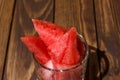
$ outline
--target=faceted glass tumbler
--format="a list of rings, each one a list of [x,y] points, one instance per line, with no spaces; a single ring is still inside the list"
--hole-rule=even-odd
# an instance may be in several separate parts
[[[39,63],[35,60],[36,75],[37,75],[36,79],[34,80],[84,80],[85,75],[86,71],[87,63],[89,52],[88,53],[89,49],[88,51],[88,46],[85,40],[82,35],[79,34],[78,36],[84,45],[85,49],[84,54],[84,58],[81,62],[76,65],[69,68],[63,69],[58,70],[49,68],[50,67],[45,67],[45,66]]]

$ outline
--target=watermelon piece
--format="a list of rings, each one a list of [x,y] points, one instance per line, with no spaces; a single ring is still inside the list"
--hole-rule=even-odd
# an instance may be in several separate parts
[[[67,47],[64,52],[65,54],[62,59],[61,64],[65,64],[72,65],[78,64],[80,61],[80,56],[79,52],[77,48],[77,33],[75,28],[73,28],[75,27],[71,28],[71,32],[68,39],[67,46]]]
[[[50,56],[49,56],[47,48],[43,41],[42,42],[41,38],[33,36],[27,36],[25,37],[21,37],[21,40],[28,48],[35,56],[35,57],[39,63],[40,63],[44,64],[50,60]]]
[[[83,43],[79,37],[77,37],[77,48],[81,57],[81,61],[84,57],[86,55],[84,53],[85,51],[85,47]]]
[[[50,57],[51,55],[51,57],[55,62],[60,63],[61,62],[63,58],[66,53],[68,53],[70,52],[65,52],[66,50],[69,46],[68,44],[69,40],[72,40],[71,42],[71,44],[73,40],[72,39],[73,38],[70,38],[75,36],[72,34],[76,34],[76,31],[74,27],[72,27],[69,31],[64,34],[59,40],[49,46],[48,48],[51,52]],[[72,44],[71,47],[72,46],[73,46]],[[74,56],[73,54],[72,56]],[[74,40],[74,42],[75,42],[75,41]],[[74,45],[74,46],[75,46],[76,45]],[[68,55],[69,55],[70,54],[68,54]],[[77,56],[78,56],[78,55],[77,54]],[[68,58],[69,58],[69,57],[68,56]],[[76,57],[75,56],[75,58],[76,58]],[[72,58],[71,57],[71,59],[72,59]],[[78,59],[78,58],[77,57],[77,59]]]
[[[34,26],[35,30],[37,31],[41,38],[45,43],[47,46],[48,46],[55,42],[59,39],[60,39],[60,37],[68,30],[64,28],[63,28],[60,26],[54,24],[50,22],[37,20],[33,19],[32,19]]]

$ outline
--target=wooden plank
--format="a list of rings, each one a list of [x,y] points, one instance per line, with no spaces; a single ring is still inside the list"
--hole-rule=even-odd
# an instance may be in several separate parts
[[[94,16],[93,1],[91,0],[73,0],[75,1],[71,0],[55,0],[55,22],[56,24],[64,26],[69,27],[75,26],[77,28],[78,32],[82,34],[83,36],[84,34],[84,36],[87,41],[87,42],[90,46],[90,54],[88,64],[87,72],[86,76],[86,80],[99,80],[99,70],[98,72],[99,68],[98,64],[97,55],[96,53],[97,47],[96,32],[95,27]]]
[[[98,36],[99,48],[102,52],[101,54],[100,52],[101,58],[101,68],[102,76],[103,80],[120,80],[120,57],[119,59],[120,55],[120,25],[119,27],[120,23],[120,15],[119,17],[120,13],[120,1],[118,0],[95,0],[96,14],[96,18],[97,26]]]
[[[1,45],[0,50],[0,80],[2,79],[2,77],[4,66],[5,59],[7,47],[8,40],[10,29],[10,27],[12,19],[12,15],[14,3],[14,0],[8,1],[10,0],[0,0],[0,47]]]
[[[8,50],[7,64],[5,70],[4,79],[2,80],[35,80],[35,68],[34,61],[32,55],[25,46],[20,40],[20,37],[23,36],[32,35],[36,35],[36,33],[33,27],[33,25],[31,19],[31,18],[35,18],[43,20],[53,21],[53,0],[17,0],[15,8],[15,13],[12,28],[10,39],[10,42]]]

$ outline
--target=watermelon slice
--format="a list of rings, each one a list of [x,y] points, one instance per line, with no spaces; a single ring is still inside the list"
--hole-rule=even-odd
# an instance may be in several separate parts
[[[34,53],[35,57],[39,63],[40,63],[44,64],[50,60],[50,56],[49,56],[47,48],[43,41],[42,42],[41,38],[33,36],[29,36],[25,37],[21,37],[22,42],[26,45],[31,52]]]
[[[35,30],[37,31],[41,38],[45,43],[47,46],[48,46],[55,42],[59,39],[60,39],[60,37],[67,31],[64,27],[63,29],[62,27],[46,21],[43,21],[32,19],[34,26]]]
[[[81,60],[84,58],[85,54],[84,55],[85,47],[83,43],[79,37],[77,37],[77,48],[81,57]]]
[[[62,39],[60,39],[54,43],[49,46],[48,48],[51,53],[49,54],[53,60],[54,61],[58,63],[62,60],[62,58],[64,55],[64,51],[67,47],[67,41],[68,37],[67,39],[68,35],[68,34],[65,35],[60,38]]]
[[[50,55],[53,60],[58,63],[72,65],[78,63],[80,61],[80,57],[79,53],[77,49],[77,35],[75,27],[72,27],[69,31],[64,34],[60,39],[53,44],[48,47],[49,51],[50,49],[52,53]]]
[[[75,27],[71,28],[71,33],[68,39],[67,46],[67,47],[64,53],[65,53],[65,54],[62,59],[62,62],[60,63],[64,64],[73,65],[78,64],[80,60],[80,56],[79,52],[77,48],[77,33],[75,28],[73,28]]]

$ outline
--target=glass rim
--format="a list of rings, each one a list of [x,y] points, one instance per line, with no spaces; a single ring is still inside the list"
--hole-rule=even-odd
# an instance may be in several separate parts
[[[80,62],[76,65],[72,67],[65,69],[53,69],[45,66],[37,61],[35,57],[33,53],[33,55],[35,62],[37,62],[37,65],[38,63],[40,67],[41,66],[43,68],[49,70],[47,71],[59,72],[63,72],[73,70],[80,66],[80,65],[84,64],[88,57],[89,53],[89,51],[88,53],[89,49],[86,41],[82,35],[80,34],[78,34],[78,35],[80,39],[84,45],[85,46],[85,50],[84,53],[85,53],[84,57],[81,62]]]

